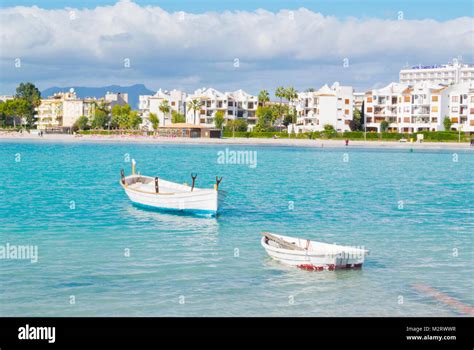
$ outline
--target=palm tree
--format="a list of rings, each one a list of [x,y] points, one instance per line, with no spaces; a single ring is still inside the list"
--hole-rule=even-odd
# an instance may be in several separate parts
[[[270,98],[270,96],[267,90],[261,90],[258,96],[258,102],[264,107],[266,102],[269,102]]]
[[[196,112],[201,109],[201,104],[199,100],[195,99],[194,99],[190,102],[190,106],[194,113],[194,118],[193,123],[196,124]]]
[[[280,86],[276,88],[275,92],[275,96],[280,99],[279,108],[279,116],[280,120],[282,118],[281,111],[282,101],[285,96],[286,96],[286,92],[284,87],[282,86]]]
[[[165,121],[166,117],[165,115],[170,113],[171,109],[169,105],[167,100],[162,100],[164,101],[160,104],[159,109],[163,114],[164,116],[163,122],[163,126],[165,126]]]
[[[298,94],[297,90],[293,87],[289,87],[285,89],[285,98],[291,103],[297,99],[298,98]],[[294,131],[294,125],[296,122],[296,108],[293,104],[292,108],[293,107],[292,119],[293,129]]]

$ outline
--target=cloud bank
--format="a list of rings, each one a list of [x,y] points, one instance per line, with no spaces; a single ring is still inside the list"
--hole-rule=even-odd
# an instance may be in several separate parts
[[[9,89],[20,81],[27,80],[35,82],[43,88],[53,85],[90,85],[121,84],[141,82],[153,88],[163,87],[168,88],[178,87],[190,89],[205,85],[229,89],[242,87],[252,90],[263,88],[272,90],[275,86],[292,84],[301,89],[335,80],[361,87],[373,87],[398,78],[397,72],[404,63],[417,64],[445,63],[453,57],[462,56],[466,62],[473,61],[474,43],[474,18],[467,17],[441,22],[433,20],[387,20],[368,18],[339,18],[327,16],[302,8],[295,10],[282,10],[276,13],[260,10],[253,12],[232,12],[195,14],[183,12],[168,12],[156,6],[141,6],[129,1],[120,1],[114,5],[81,10],[77,9],[46,10],[36,7],[17,7],[0,9],[0,60],[2,90]],[[21,67],[15,67],[16,58],[21,59]]]

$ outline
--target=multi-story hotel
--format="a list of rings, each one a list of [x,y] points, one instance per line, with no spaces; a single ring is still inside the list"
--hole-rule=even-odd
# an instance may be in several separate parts
[[[37,114],[37,119],[36,123],[38,129],[59,128],[67,129],[72,127],[76,120],[81,116],[85,116],[92,119],[94,112],[97,105],[106,104],[109,109],[118,104],[123,105],[128,102],[128,95],[120,93],[107,93],[105,97],[100,99],[92,98],[78,98],[74,91],[68,92],[60,92],[41,100],[40,106],[36,108]]]
[[[325,125],[331,125],[339,132],[350,131],[349,124],[353,117],[354,99],[354,92],[352,87],[348,86],[342,86],[336,82],[331,87],[325,85],[317,91],[311,92],[306,92],[298,93],[297,101],[289,103],[296,108],[297,116],[297,122],[295,126],[291,125],[290,128],[295,127],[295,132],[316,131],[323,131]]]
[[[160,126],[165,126],[172,123],[172,111],[185,115],[185,107],[186,93],[178,90],[165,91],[161,89],[156,92],[156,95],[139,95],[139,108],[142,112],[143,119],[146,125],[150,113],[154,113],[158,117]],[[169,113],[163,113],[160,109],[165,100],[169,107]]]
[[[447,88],[447,97],[448,99],[447,114],[451,119],[452,123],[452,129],[468,132],[474,132],[474,83],[463,83],[454,85]]]
[[[389,124],[389,131],[403,132],[434,131],[444,131],[444,120],[447,116],[453,123],[452,130],[474,131],[474,87],[468,83],[456,84],[448,86],[428,83],[424,82],[413,86],[397,83],[392,83],[381,89],[375,89],[365,93],[364,110],[367,130],[381,132],[381,124],[385,119]]]
[[[202,125],[210,127],[214,126],[214,118],[217,111],[223,111],[225,120],[246,120],[250,126],[255,125],[257,120],[256,113],[258,105],[258,97],[247,93],[243,90],[239,90],[232,92],[226,92],[224,93],[212,88],[204,88],[197,90],[186,98],[186,119],[188,123],[193,124]],[[192,108],[192,100],[196,100],[200,103],[200,108],[196,110]]]
[[[465,83],[474,82],[474,65],[462,64],[458,60],[454,59],[452,63],[441,65],[424,66],[420,65],[407,68],[401,69],[399,75],[399,80],[401,84],[414,85],[423,82],[427,82],[435,84],[443,84],[447,85],[452,84]]]
[[[145,124],[149,116],[149,113],[155,113],[159,118],[159,125],[164,126],[171,123],[171,111],[175,111],[185,116],[186,123],[208,127],[214,127],[214,118],[217,111],[222,111],[226,120],[240,119],[245,120],[251,125],[256,123],[256,110],[258,106],[258,97],[251,95],[242,90],[238,90],[234,92],[221,92],[212,88],[203,88],[195,90],[192,94],[188,95],[184,92],[177,90],[167,91],[159,90],[154,96],[146,95],[139,96],[139,108],[142,112]],[[160,111],[160,107],[166,100],[170,108],[170,112],[165,114]],[[195,109],[193,101],[197,101]]]

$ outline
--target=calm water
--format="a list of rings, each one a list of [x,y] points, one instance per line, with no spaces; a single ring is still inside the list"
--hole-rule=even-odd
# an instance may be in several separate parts
[[[347,316],[447,316],[460,314],[416,291],[412,284],[421,283],[431,286],[467,304],[474,305],[473,239],[474,227],[474,152],[458,151],[458,162],[453,162],[453,152],[429,151],[398,151],[253,147],[229,147],[233,150],[257,151],[258,166],[254,169],[244,165],[217,164],[217,152],[224,150],[224,146],[194,146],[127,144],[77,144],[0,142],[0,244],[38,245],[38,263],[22,260],[0,260],[0,316],[11,316]],[[221,217],[214,219],[164,214],[133,207],[118,184],[120,168],[130,171],[130,163],[123,162],[127,154],[136,159],[141,172],[180,182],[190,181],[190,172],[198,172],[197,187],[212,186],[216,174],[224,177],[221,189],[228,191],[227,202]],[[306,237],[330,243],[364,246],[372,251],[361,271],[309,272],[287,267],[270,260],[260,245],[260,233],[264,230]]]

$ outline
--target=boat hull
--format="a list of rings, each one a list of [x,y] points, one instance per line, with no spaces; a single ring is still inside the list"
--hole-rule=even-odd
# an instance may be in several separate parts
[[[343,269],[354,269],[361,268],[364,262],[367,251],[362,249],[334,245],[310,241],[314,249],[302,250],[294,250],[273,246],[267,242],[266,237],[262,237],[261,244],[270,257],[286,265],[293,266],[303,269],[317,271]],[[275,235],[276,237],[288,240],[304,247],[307,241],[279,235]]]
[[[172,212],[180,212],[186,214],[209,216],[217,216],[219,209],[219,204],[223,199],[223,195],[222,191],[211,189],[196,189],[193,191],[188,190],[184,192],[166,193],[155,193],[138,190],[122,184],[123,187],[129,199],[137,206],[148,209]],[[185,186],[176,184],[174,186],[178,189]]]

